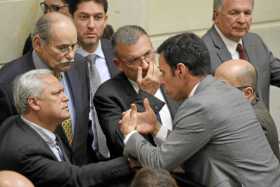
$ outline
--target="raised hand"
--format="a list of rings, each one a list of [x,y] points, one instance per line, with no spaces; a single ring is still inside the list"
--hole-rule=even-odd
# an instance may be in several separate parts
[[[161,73],[156,63],[152,61],[148,61],[148,69],[146,74],[143,78],[142,69],[142,67],[138,67],[137,79],[137,83],[139,87],[139,88],[152,95],[154,95],[157,90],[159,89],[160,85],[160,83]]]
[[[130,109],[127,111],[122,113],[122,118],[119,122],[119,126],[120,130],[123,134],[125,136],[131,132],[132,131],[136,129],[137,121],[137,108],[135,104],[131,104],[131,109]]]
[[[150,105],[149,101],[146,97],[144,100],[144,112],[140,113],[137,113],[137,124],[136,128],[139,133],[145,134],[152,133],[154,134],[157,129],[157,119],[155,114],[153,110]]]

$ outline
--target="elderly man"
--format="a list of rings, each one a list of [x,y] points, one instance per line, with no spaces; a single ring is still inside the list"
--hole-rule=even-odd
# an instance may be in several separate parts
[[[51,12],[58,12],[63,14],[67,16],[70,16],[69,9],[69,4],[73,2],[73,0],[44,0],[44,1],[40,3],[41,8],[44,14]],[[28,52],[33,50],[32,43],[32,39],[31,35],[29,35],[25,42],[22,54],[24,55],[24,54],[28,53]]]
[[[34,186],[29,179],[28,179],[24,176],[19,173],[13,171],[9,171],[3,170],[5,171],[0,171],[0,187],[34,187]]]
[[[175,106],[173,102],[165,96],[164,92],[160,88],[160,73],[157,67],[155,56],[155,52],[149,37],[144,29],[135,25],[128,25],[122,27],[117,30],[113,38],[113,46],[116,57],[115,57],[114,61],[121,73],[102,84],[95,94],[94,102],[98,115],[101,124],[108,141],[109,148],[113,157],[120,156],[123,152],[123,137],[118,127],[118,121],[122,118],[122,113],[129,109],[132,102],[136,103],[140,106],[142,106],[142,101],[144,97],[148,97],[154,108],[163,127],[165,127],[161,134],[165,137],[168,129],[172,131],[172,117],[175,112]],[[160,136],[156,137],[146,136],[146,138],[155,143],[160,144],[162,137]]]
[[[168,95],[174,99],[182,102],[175,115],[173,122],[174,129],[168,135],[165,141],[158,147],[154,147],[141,136],[137,131],[138,127],[150,129],[153,134],[157,133],[159,128],[156,117],[151,108],[147,99],[144,100],[144,112],[137,112],[136,105],[133,103],[131,110],[124,114],[123,118],[120,122],[122,131],[125,137],[125,144],[124,153],[129,156],[138,160],[142,165],[157,168],[161,168],[172,170],[180,165],[184,168],[186,175],[208,187],[214,187],[265,186],[278,187],[280,184],[280,168],[278,160],[273,153],[269,145],[253,110],[248,101],[242,96],[240,91],[217,80],[208,74],[210,71],[210,59],[207,48],[202,40],[194,34],[184,33],[172,37],[168,39],[158,48],[160,65],[160,69],[162,73],[162,83]]]
[[[66,121],[56,130],[68,148],[68,152],[75,164],[83,164],[87,163],[87,148],[88,126],[88,114],[89,108],[87,74],[87,67],[83,64],[76,64],[72,66],[77,42],[77,32],[74,24],[71,18],[59,13],[52,12],[44,15],[37,21],[33,35],[33,51],[13,61],[6,64],[0,71],[0,123],[8,117],[17,113],[12,98],[12,82],[15,78],[15,77],[33,69],[49,69],[53,71],[60,80],[64,87],[65,93],[69,98],[68,102],[70,113],[70,118]]]
[[[279,146],[277,130],[276,126],[269,112],[266,108],[264,104],[256,97],[256,83],[257,77],[255,68],[248,62],[244,60],[238,60],[230,60],[223,63],[216,69],[215,74],[215,78],[220,79],[218,80],[223,80],[230,85],[237,88],[241,90],[244,96],[252,105],[255,110],[258,119],[263,129],[272,149],[274,153],[278,159],[280,158],[279,151]]]
[[[118,158],[109,161],[86,165],[79,167],[72,165],[68,157],[64,152],[65,148],[58,137],[54,133],[55,129],[65,120],[69,118],[70,114],[68,104],[68,99],[64,92],[64,87],[51,71],[42,69],[38,70],[32,70],[24,74],[17,78],[14,84],[14,93],[13,97],[15,101],[15,105],[19,114],[8,118],[2,125],[0,129],[0,169],[19,171],[26,176],[37,186],[65,186],[74,187],[103,186],[110,186],[109,184],[115,185],[122,177],[126,177],[129,173],[129,169],[127,159],[123,158]]]
[[[210,52],[212,73],[214,73],[216,68],[222,63],[231,59],[246,59],[255,66],[258,75],[257,82],[258,94],[268,108],[269,108],[269,88],[270,84],[280,87],[280,60],[274,57],[261,38],[257,34],[249,32],[252,21],[252,16],[254,4],[254,0],[214,0],[213,20],[215,25],[202,37],[207,47]]]

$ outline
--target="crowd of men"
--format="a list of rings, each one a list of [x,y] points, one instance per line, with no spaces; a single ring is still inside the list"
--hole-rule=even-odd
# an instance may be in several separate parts
[[[213,25],[202,38],[192,33],[182,33],[168,38],[155,50],[149,35],[142,27],[135,25],[126,25],[117,29],[113,36],[104,35],[108,17],[108,0],[45,0],[40,4],[44,13],[37,21],[33,32],[27,40],[23,56],[5,64],[0,70],[0,170],[9,170],[1,177],[13,185],[18,180],[21,186],[71,186],[76,187],[99,186],[161,186],[165,183],[171,186],[204,187],[242,187],[265,186],[280,187],[279,143],[276,126],[269,112],[269,85],[280,86],[280,60],[276,58],[258,35],[250,32],[254,4],[254,0],[214,0],[213,13]],[[134,174],[143,166],[132,182]],[[15,180],[11,181],[11,175]]]

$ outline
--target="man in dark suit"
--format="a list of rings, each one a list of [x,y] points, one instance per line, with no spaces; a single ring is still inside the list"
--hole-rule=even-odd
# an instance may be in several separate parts
[[[241,90],[244,96],[252,105],[255,111],[257,118],[259,121],[274,153],[278,159],[280,158],[278,137],[277,128],[269,112],[263,103],[259,101],[259,99],[256,95],[256,82],[257,76],[256,71],[252,64],[244,60],[237,59],[239,60],[230,60],[225,62],[218,66],[215,72],[215,78],[224,81],[230,85]]]
[[[88,71],[90,87],[90,110],[89,117],[92,130],[91,137],[89,141],[92,145],[93,152],[88,153],[94,155],[100,159],[105,159],[109,157],[109,153],[106,142],[106,139],[100,126],[92,100],[96,90],[100,84],[109,79],[118,73],[118,70],[112,62],[113,58],[113,52],[110,40],[102,39],[102,35],[106,26],[108,16],[107,13],[108,8],[108,4],[107,0],[79,0],[69,5],[70,12],[73,16],[74,22],[76,26],[78,34],[78,41],[79,47],[76,53],[75,60],[84,63],[88,65]]]
[[[86,165],[79,167],[71,164],[70,160],[65,153],[63,145],[60,140],[54,133],[57,126],[70,117],[70,111],[68,105],[68,98],[64,93],[64,88],[61,82],[54,76],[52,71],[44,69],[32,70],[25,73],[15,81],[13,96],[15,101],[15,105],[19,115],[12,116],[5,120],[0,129],[0,170],[13,170],[21,173],[30,179],[37,187],[54,186],[84,187],[93,186],[115,186],[122,177],[126,177],[130,172],[127,159],[123,157],[117,158],[113,160]]]
[[[280,60],[274,57],[272,53],[268,48],[263,41],[257,34],[249,32],[250,26],[252,22],[252,17],[254,2],[254,0],[214,0],[213,20],[214,24],[210,30],[203,36],[203,39],[206,44],[208,49],[210,52],[212,74],[221,63],[231,59],[243,59],[247,60],[255,66],[258,76],[257,82],[258,94],[268,108],[269,108],[269,88],[270,84],[280,87]]]
[[[33,69],[52,69],[57,76],[62,76],[61,82],[64,84],[65,92],[69,98],[69,104],[71,116],[71,121],[72,139],[66,138],[65,133],[66,128],[61,128],[61,125],[57,130],[57,132],[61,137],[63,141],[69,148],[69,154],[75,163],[79,165],[87,163],[87,150],[88,126],[88,120],[89,102],[87,78],[87,67],[83,64],[73,64],[74,55],[77,42],[77,32],[72,20],[68,17],[59,13],[49,13],[42,16],[37,22],[33,38],[33,44],[34,50],[28,53],[20,58],[6,64],[0,71],[0,111],[0,120],[1,122],[7,118],[7,117],[17,113],[15,109],[12,97],[12,82],[16,76]]]
[[[167,129],[172,130],[172,118],[175,111],[175,103],[165,96],[164,92],[160,88],[160,74],[155,59],[155,52],[149,37],[145,30],[139,26],[129,25],[118,29],[114,35],[112,41],[116,57],[115,57],[114,61],[121,73],[101,85],[95,95],[94,102],[102,128],[106,136],[109,149],[113,157],[122,155],[123,149],[123,137],[118,127],[118,122],[122,116],[122,112],[124,112],[130,108],[131,103],[136,103],[141,106],[144,97],[148,97],[160,119],[161,123],[166,130],[163,134],[165,137],[166,135]],[[156,144],[160,144],[160,137],[155,137],[154,141]],[[153,138],[148,136],[148,139]]]
[[[248,101],[244,98],[239,90],[225,84],[224,82],[216,80],[209,74],[210,70],[210,58],[207,48],[203,42],[198,36],[188,33],[184,33],[172,37],[168,39],[158,48],[160,65],[160,69],[162,73],[162,83],[168,95],[174,99],[182,102],[175,115],[174,122],[174,129],[168,134],[167,138],[160,147],[154,147],[141,136],[138,132],[138,126],[148,126],[153,133],[157,133],[158,130],[156,117],[151,108],[147,99],[144,100],[145,112],[137,112],[136,105],[132,105],[131,110],[125,113],[121,121],[121,130],[125,137],[125,143],[124,154],[137,159],[142,165],[157,168],[163,168],[171,170],[181,165],[185,171],[186,175],[208,187],[214,187],[267,186],[278,187],[280,184],[280,169],[279,162],[273,153],[269,145],[253,110]]]

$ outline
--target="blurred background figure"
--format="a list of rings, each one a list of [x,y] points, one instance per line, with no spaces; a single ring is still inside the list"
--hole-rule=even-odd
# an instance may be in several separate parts
[[[16,172],[12,171],[4,170],[5,171],[0,171],[0,187],[34,187],[34,186],[30,180],[24,176]]]
[[[178,187],[177,183],[167,170],[161,169],[142,168],[142,169],[138,171],[134,178],[132,182],[131,187]]]
[[[107,24],[104,29],[103,33],[102,38],[106,39],[111,40],[114,33],[114,30],[112,25],[108,24]]]

